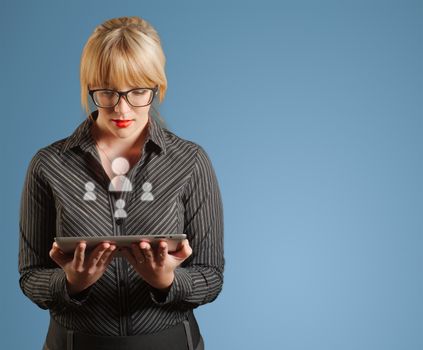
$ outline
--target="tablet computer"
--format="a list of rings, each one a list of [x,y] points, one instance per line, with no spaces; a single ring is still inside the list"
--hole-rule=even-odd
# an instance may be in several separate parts
[[[168,245],[168,251],[171,252],[177,250],[178,244],[186,238],[186,234],[171,234],[169,235],[136,235],[118,236],[114,236],[78,237],[54,237],[55,241],[63,252],[73,254],[75,249],[79,242],[86,242],[86,250],[92,250],[99,244],[103,242],[114,243],[118,249],[124,247],[129,247],[133,243],[138,243],[142,241],[148,241],[153,247],[161,241],[166,241]]]

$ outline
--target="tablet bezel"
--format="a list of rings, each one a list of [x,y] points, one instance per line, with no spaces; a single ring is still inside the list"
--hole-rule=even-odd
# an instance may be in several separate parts
[[[159,241],[163,240],[168,243],[168,251],[172,252],[176,250],[179,243],[186,238],[186,234],[152,235],[137,235],[115,236],[83,236],[61,237],[55,237],[54,239],[61,250],[65,253],[73,253],[76,247],[79,242],[86,242],[86,250],[92,250],[99,244],[103,242],[107,242],[116,244],[117,248],[128,247],[133,243],[137,243],[142,241],[146,241],[153,245],[158,244]]]

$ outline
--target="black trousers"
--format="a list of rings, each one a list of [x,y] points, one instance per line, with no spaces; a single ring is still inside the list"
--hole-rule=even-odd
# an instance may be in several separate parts
[[[203,338],[201,336],[199,343],[195,349],[196,350],[203,350],[205,349],[204,346]],[[45,344],[44,343],[43,350],[53,350],[51,349]],[[141,350],[142,349],[142,345],[139,349]],[[91,349],[94,350],[96,349]],[[75,350],[77,350],[76,348]],[[116,350],[118,350],[117,348]],[[169,350],[171,350],[170,348]]]
[[[52,318],[50,318],[49,328],[43,350],[141,350],[204,350],[204,343],[195,318],[192,312],[190,312],[188,319],[174,326],[157,333],[141,335],[127,336],[100,336],[77,332],[67,329],[59,324]]]

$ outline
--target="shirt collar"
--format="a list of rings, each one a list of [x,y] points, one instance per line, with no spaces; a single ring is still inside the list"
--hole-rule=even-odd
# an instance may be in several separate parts
[[[95,143],[91,135],[91,128],[98,116],[98,109],[97,111],[92,112],[90,116],[80,124],[77,128],[66,140],[63,145],[61,150],[61,154],[62,154],[71,149],[79,146],[83,151],[88,151],[94,147]],[[164,130],[152,116],[148,114],[148,121],[147,125],[148,129],[146,144],[152,143],[158,147],[166,155],[166,147],[165,143]]]

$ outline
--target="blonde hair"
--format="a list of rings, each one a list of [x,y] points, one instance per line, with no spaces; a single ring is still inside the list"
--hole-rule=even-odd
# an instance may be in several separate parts
[[[165,65],[166,59],[162,49],[159,36],[155,29],[145,20],[136,16],[131,17],[123,17],[110,19],[97,26],[85,45],[82,52],[80,67],[81,103],[86,113],[90,114],[88,95],[89,88],[96,87],[119,87],[127,85],[141,87],[153,87],[158,85],[159,101],[163,101],[167,87],[167,81],[165,73]]]

